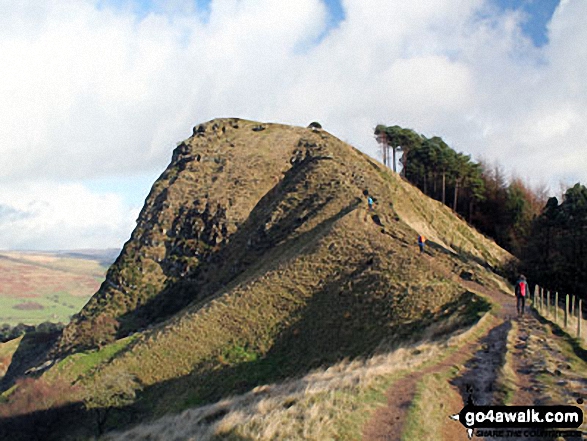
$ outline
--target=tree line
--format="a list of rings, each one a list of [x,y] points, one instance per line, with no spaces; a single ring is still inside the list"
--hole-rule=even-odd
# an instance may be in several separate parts
[[[401,164],[401,174],[424,193],[450,207],[479,231],[492,238],[501,246],[518,258],[518,268],[534,282],[551,289],[586,297],[587,279],[587,188],[579,183],[565,191],[561,201],[554,197],[548,198],[546,188],[535,189],[518,177],[508,179],[500,165],[473,161],[470,156],[452,149],[440,136],[426,137],[411,129],[394,126],[377,125],[374,133],[380,145],[384,163],[395,171]]]

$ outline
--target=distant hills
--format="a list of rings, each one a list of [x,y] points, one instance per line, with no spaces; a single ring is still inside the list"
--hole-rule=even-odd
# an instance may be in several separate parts
[[[68,323],[72,315],[78,312],[97,289],[104,278],[107,266],[113,262],[119,250],[93,250],[44,252],[38,251],[0,251],[0,296],[2,300],[0,310],[0,324],[6,323],[13,325],[20,323],[32,325],[47,321]]]
[[[120,249],[116,248],[110,248],[106,249],[89,249],[65,250],[60,250],[55,253],[64,257],[68,257],[98,261],[101,265],[108,266],[112,264],[116,259],[120,252]]]

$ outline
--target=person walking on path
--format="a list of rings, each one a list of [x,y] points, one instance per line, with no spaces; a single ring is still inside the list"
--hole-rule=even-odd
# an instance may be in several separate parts
[[[373,206],[374,202],[373,198],[369,195],[367,198],[368,205],[369,211],[371,211],[373,210]]]
[[[424,236],[423,235],[419,235],[418,238],[418,245],[420,249],[420,252],[423,253],[424,251],[425,242],[426,240]]]
[[[525,275],[520,275],[516,283],[515,288],[515,293],[517,300],[517,308],[518,316],[524,316],[525,300],[526,296],[528,292],[528,284]]]

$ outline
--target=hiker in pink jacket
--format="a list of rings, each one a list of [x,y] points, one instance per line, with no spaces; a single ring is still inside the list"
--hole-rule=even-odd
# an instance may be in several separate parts
[[[517,300],[517,308],[518,316],[524,315],[525,299],[529,291],[528,284],[524,275],[520,275],[516,283],[515,288],[515,293]]]

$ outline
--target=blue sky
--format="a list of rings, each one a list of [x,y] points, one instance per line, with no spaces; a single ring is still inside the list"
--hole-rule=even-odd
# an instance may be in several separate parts
[[[497,7],[504,11],[510,10],[523,11],[527,16],[522,25],[522,29],[532,40],[535,45],[539,47],[547,43],[547,37],[546,26],[550,20],[554,11],[561,0],[492,0]],[[97,3],[99,8],[110,7],[119,9],[130,8],[137,16],[142,18],[151,13],[163,14],[172,10],[174,2],[165,2],[154,0],[101,0]],[[345,12],[340,0],[323,0],[328,9],[329,15],[329,26],[334,27],[344,20]],[[192,5],[199,11],[209,11],[211,0],[195,0]]]
[[[409,127],[427,136],[441,136],[455,149],[492,163],[499,162],[509,175],[518,175],[534,185],[547,185],[554,194],[564,185],[587,181],[587,160],[583,152],[587,133],[587,87],[583,78],[587,67],[587,31],[582,20],[587,14],[585,0],[341,0],[299,0],[288,2],[265,0],[49,0],[40,3],[9,0],[0,3],[0,101],[0,156],[0,249],[60,249],[120,247],[129,237],[139,211],[153,183],[168,164],[176,144],[190,136],[193,125],[218,117],[231,116],[305,126],[315,119],[335,135],[376,158],[379,152],[371,130],[379,123]],[[553,145],[563,146],[557,155],[552,154]]]
[[[497,7],[503,12],[512,11],[521,11],[525,15],[520,27],[525,35],[529,37],[537,48],[543,46],[548,42],[547,33],[547,25],[551,18],[554,11],[560,0],[492,0]],[[142,205],[151,185],[159,174],[158,170],[136,176],[128,177],[120,176],[101,178],[86,181],[88,188],[103,193],[118,191],[124,198],[126,203],[135,207]],[[143,19],[150,14],[164,14],[168,11],[163,8],[171,8],[168,3],[154,0],[102,0],[99,7],[112,7],[119,10],[129,7],[139,19]],[[340,0],[324,0],[328,13],[328,25],[321,37],[331,29],[336,28],[345,19],[345,13]],[[192,4],[200,11],[208,12],[211,0],[197,0]],[[171,7],[173,12],[177,12]]]
[[[534,44],[539,47],[545,45],[548,41],[546,27],[560,1],[561,0],[494,0],[498,7],[504,10],[520,10],[527,14],[527,19],[522,22],[522,29],[532,40]]]

